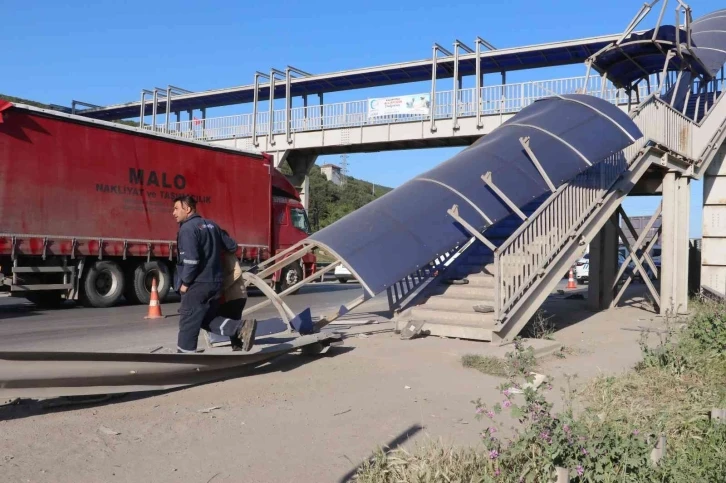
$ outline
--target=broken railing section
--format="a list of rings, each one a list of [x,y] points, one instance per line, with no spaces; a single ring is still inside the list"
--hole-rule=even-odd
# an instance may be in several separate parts
[[[335,313],[324,315],[319,321],[314,323],[310,308],[306,308],[297,314],[293,312],[282,298],[288,295],[294,293],[304,286],[320,279],[324,274],[334,270],[338,266],[343,265],[343,260],[325,245],[308,239],[298,243],[253,267],[242,274],[246,286],[255,286],[266,296],[266,300],[245,309],[242,315],[245,319],[256,312],[271,305],[275,307],[281,319],[285,324],[287,333],[297,332],[302,335],[314,334],[333,321],[349,312],[373,296],[364,286],[363,295],[340,307]],[[333,262],[278,294],[266,283],[264,279],[279,270],[293,263],[297,263],[300,259],[315,249],[322,249],[336,257]],[[354,271],[347,267],[354,275]]]
[[[281,355],[300,350],[310,353],[325,352],[323,348],[342,344],[342,337],[338,334],[324,332],[309,335],[305,335],[249,353],[205,354],[167,354],[70,352],[0,352],[0,399],[29,398],[44,398],[166,390],[220,380],[243,374],[235,372],[265,363]]]

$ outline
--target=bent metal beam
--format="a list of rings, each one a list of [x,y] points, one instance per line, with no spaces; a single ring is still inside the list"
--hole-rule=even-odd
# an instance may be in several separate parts
[[[248,354],[238,353],[222,355],[206,354],[151,354],[129,353],[50,352],[0,352],[0,400],[19,398],[41,398],[164,390],[204,383],[241,375],[246,370],[288,353],[308,347],[315,348],[342,344],[340,335],[328,332],[301,336],[293,340],[264,348],[258,352]]]

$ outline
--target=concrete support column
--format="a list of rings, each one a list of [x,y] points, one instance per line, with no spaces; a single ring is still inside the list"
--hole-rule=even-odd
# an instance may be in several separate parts
[[[307,212],[309,210],[310,194],[310,179],[308,175],[306,175],[302,184],[300,191],[301,200],[304,207]]]
[[[726,145],[722,145],[706,171],[703,180],[703,207],[702,230],[701,263],[701,285],[726,294],[726,156]]]
[[[688,257],[689,223],[690,179],[672,170],[665,175],[663,183],[662,240],[661,246],[660,302],[660,315],[667,315],[685,314],[688,310]]]
[[[590,243],[589,256],[589,271],[588,306],[590,310],[599,311],[609,308],[613,300],[613,287],[618,268],[618,236],[616,228],[620,220],[619,214],[615,213]]]

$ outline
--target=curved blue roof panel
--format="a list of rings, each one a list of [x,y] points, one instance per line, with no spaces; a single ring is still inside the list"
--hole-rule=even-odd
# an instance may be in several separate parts
[[[501,126],[445,162],[408,182],[311,236],[310,239],[330,248],[354,271],[371,294],[379,293],[458,244],[463,243],[471,237],[446,211],[456,204],[461,217],[481,232],[512,214],[510,210],[480,178],[484,174],[491,171],[494,184],[514,203],[521,208],[550,190],[524,148],[520,139],[528,138],[530,148],[554,184],[559,186],[589,167],[617,154],[643,135],[627,114],[605,100],[585,95],[567,95],[547,98],[534,102]]]
[[[726,9],[722,9],[711,13],[697,19],[692,24],[691,30],[695,53],[707,69],[710,76],[714,76],[722,67],[726,61]]]
[[[618,87],[626,87],[631,83],[648,75],[662,72],[666,62],[667,51],[676,47],[676,33],[681,44],[685,44],[687,37],[686,31],[669,25],[662,25],[657,29],[652,29],[646,32],[632,34],[619,45],[612,45],[606,50],[598,55],[593,64],[598,71],[606,73],[609,79]],[[705,74],[706,72],[692,57],[687,50],[682,50],[685,61],[676,56],[672,58],[668,66],[668,71],[678,71],[687,64],[698,73]],[[655,32],[656,38],[652,39]]]

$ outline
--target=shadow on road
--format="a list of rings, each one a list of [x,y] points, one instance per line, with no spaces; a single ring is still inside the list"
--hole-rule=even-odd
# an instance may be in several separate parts
[[[168,390],[102,395],[52,398],[41,400],[27,399],[17,400],[0,407],[0,421],[7,421],[20,419],[52,413],[71,411],[88,408],[96,408],[114,404],[136,401],[185,390],[195,387],[214,383],[218,383],[242,377],[264,375],[279,372],[287,372],[292,371],[307,364],[353,351],[354,347],[330,347],[328,352],[323,355],[285,354],[271,360],[238,368],[221,370],[218,378],[211,374],[202,382]]]
[[[403,444],[425,428],[417,424],[414,424],[399,434],[399,435],[384,446],[385,450],[383,451],[387,454],[394,450],[398,447]],[[343,476],[339,481],[341,483],[345,483],[351,481],[365,462],[362,462],[352,470]],[[372,455],[368,461],[372,461],[375,455]]]

